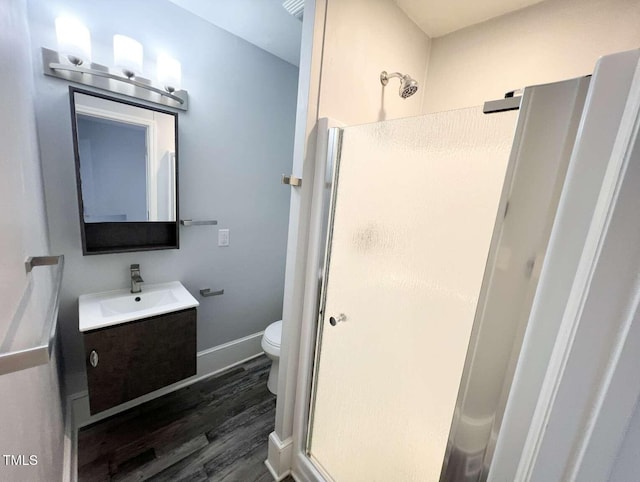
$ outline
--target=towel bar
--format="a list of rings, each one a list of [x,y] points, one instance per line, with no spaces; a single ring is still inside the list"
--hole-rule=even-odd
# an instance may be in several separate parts
[[[64,264],[64,255],[52,256],[30,257],[25,263],[25,268],[27,273],[31,273],[34,268],[41,266],[48,266],[57,265],[57,271],[52,291],[52,295],[47,312],[48,317],[45,321],[40,343],[36,346],[23,349],[4,352],[0,352],[0,375],[9,373],[41,365],[48,363],[51,356],[57,327],[57,319]]]

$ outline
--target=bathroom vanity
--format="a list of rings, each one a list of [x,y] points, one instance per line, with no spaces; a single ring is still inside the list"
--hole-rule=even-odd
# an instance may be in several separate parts
[[[146,285],[142,292],[131,294],[128,289],[80,296],[79,301],[80,330],[83,335],[90,407],[92,415],[172,384],[196,374],[196,324],[198,303],[180,282]]]

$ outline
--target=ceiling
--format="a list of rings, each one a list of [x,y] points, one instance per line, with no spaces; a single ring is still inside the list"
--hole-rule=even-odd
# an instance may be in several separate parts
[[[282,0],[169,0],[173,3],[217,26],[296,66],[299,62],[302,22],[289,14],[282,6]]]
[[[537,3],[543,0],[427,0],[395,0],[401,9],[430,37],[438,37],[452,32]]]
[[[175,4],[217,26],[298,67],[299,62],[302,22],[289,14],[282,6],[282,0],[169,0]],[[539,0],[395,0],[398,5],[427,35],[434,38],[540,2]]]

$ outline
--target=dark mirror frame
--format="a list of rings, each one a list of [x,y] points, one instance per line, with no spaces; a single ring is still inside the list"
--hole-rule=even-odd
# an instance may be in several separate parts
[[[178,115],[174,112],[124,100],[111,96],[103,95],[92,91],[69,86],[69,92],[76,175],[78,202],[83,254],[90,255],[168,249],[179,249],[179,192]],[[144,222],[113,222],[85,223],[80,170],[80,162],[75,97],[76,93],[82,94],[154,111],[173,116],[175,121],[175,221],[163,222],[150,221]]]

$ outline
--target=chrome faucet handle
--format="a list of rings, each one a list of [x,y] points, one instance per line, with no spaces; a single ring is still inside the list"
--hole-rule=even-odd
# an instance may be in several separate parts
[[[131,289],[131,293],[141,293],[141,285],[144,281],[140,273],[140,268],[139,264],[131,264],[130,267]]]

